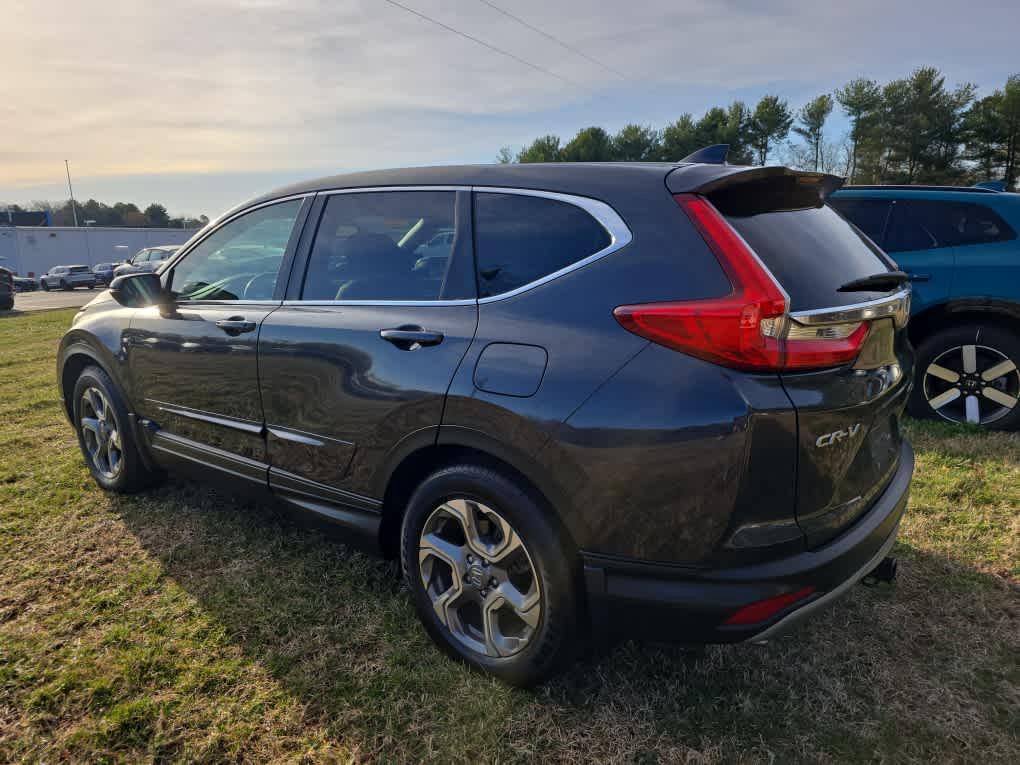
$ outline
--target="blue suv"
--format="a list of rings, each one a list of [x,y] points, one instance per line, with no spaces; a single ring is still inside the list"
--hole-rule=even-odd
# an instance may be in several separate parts
[[[908,409],[916,416],[969,423],[993,429],[1012,430],[1020,427],[1020,244],[1020,194],[976,188],[905,186],[848,186],[832,195],[830,203],[881,247],[909,274],[914,289],[909,334],[917,350],[916,378]]]

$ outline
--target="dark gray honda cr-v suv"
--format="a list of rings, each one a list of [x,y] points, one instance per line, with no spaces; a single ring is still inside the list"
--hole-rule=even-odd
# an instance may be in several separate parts
[[[538,682],[569,656],[585,634],[612,630],[709,643],[765,639],[836,597],[879,565],[891,549],[907,499],[914,458],[898,426],[910,382],[912,353],[904,335],[910,297],[893,265],[871,242],[823,202],[839,179],[791,170],[685,162],[670,164],[564,164],[426,168],[343,175],[288,187],[238,207],[194,237],[161,273],[124,276],[79,313],[59,349],[58,380],[88,466],[100,485],[113,491],[137,491],[168,469],[183,468],[267,494],[366,534],[389,556],[400,556],[412,599],[426,628],[442,649],[514,684]]]

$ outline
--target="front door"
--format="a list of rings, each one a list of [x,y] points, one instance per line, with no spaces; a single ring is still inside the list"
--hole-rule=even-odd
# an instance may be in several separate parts
[[[265,317],[280,305],[284,285],[278,283],[289,247],[293,252],[296,225],[304,200],[296,199],[261,207],[235,217],[209,234],[172,266],[164,276],[174,298],[173,309],[150,307],[136,311],[126,341],[132,393],[137,413],[151,423],[152,445],[158,459],[191,461],[257,484],[266,484],[266,453],[258,381],[257,346],[259,329]]]
[[[426,190],[343,192],[320,197],[321,213],[314,241],[306,258],[299,255],[287,301],[264,321],[258,344],[262,399],[265,414],[271,487],[278,496],[296,504],[330,514],[336,505],[373,510],[372,475],[380,463],[403,438],[417,432],[433,432],[440,423],[447,388],[474,335],[477,320],[470,231],[470,194],[464,191]],[[362,522],[349,514],[341,519],[357,524]],[[454,234],[441,246],[446,231]]]

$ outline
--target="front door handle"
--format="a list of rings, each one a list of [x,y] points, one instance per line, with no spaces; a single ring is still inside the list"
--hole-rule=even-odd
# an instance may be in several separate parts
[[[235,336],[256,330],[256,322],[246,320],[241,316],[235,316],[224,320],[219,320],[215,322],[216,326],[221,329],[229,335]]]
[[[911,272],[907,272],[908,274],[908,281],[913,282],[926,282],[930,281],[931,277],[929,274],[920,274]]]
[[[425,330],[416,326],[404,326],[397,328],[380,330],[380,337],[396,346],[402,350],[416,350],[422,347],[434,346],[440,344],[445,336],[439,332]]]

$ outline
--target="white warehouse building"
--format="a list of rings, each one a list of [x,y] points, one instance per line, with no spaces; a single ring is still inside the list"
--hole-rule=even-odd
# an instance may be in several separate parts
[[[144,247],[184,244],[197,231],[193,229],[167,228],[0,226],[0,265],[20,275],[37,277],[58,265],[95,265],[101,263],[122,262]]]

